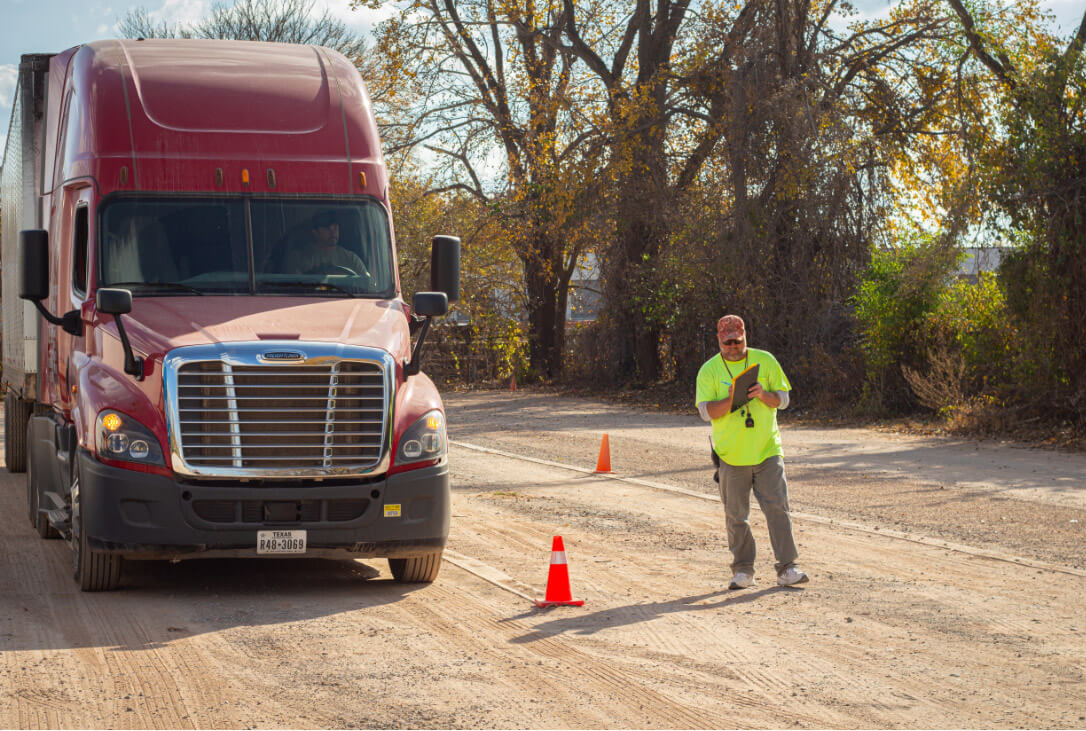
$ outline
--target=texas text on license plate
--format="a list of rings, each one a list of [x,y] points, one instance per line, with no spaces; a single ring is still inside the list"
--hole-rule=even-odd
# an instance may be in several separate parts
[[[257,554],[290,554],[305,553],[306,549],[307,535],[307,530],[269,530],[265,531],[258,531],[257,540]]]

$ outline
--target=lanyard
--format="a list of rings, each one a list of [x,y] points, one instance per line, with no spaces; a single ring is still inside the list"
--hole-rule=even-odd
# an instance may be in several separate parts
[[[734,377],[729,368],[726,359],[721,354],[722,361],[730,377],[734,384]],[[744,362],[744,371],[747,368],[749,360],[749,347],[746,351]]]
[[[753,428],[754,426],[753,416],[748,402],[742,407],[741,416],[745,416],[745,426],[748,428]],[[729,376],[732,379],[733,387],[735,382],[735,378],[731,372],[726,360],[722,352],[721,357]],[[746,370],[749,360],[749,349],[748,347],[744,361],[744,371]],[[733,399],[734,397],[734,387],[733,389]]]

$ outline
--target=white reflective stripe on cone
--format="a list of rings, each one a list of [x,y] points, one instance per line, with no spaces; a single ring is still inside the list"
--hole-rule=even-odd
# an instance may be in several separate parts
[[[553,551],[552,553],[551,564],[567,564],[566,556],[564,551]]]

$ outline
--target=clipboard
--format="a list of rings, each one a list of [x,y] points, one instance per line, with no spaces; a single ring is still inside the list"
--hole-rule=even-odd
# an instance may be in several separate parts
[[[747,394],[749,390],[757,381],[759,369],[759,364],[754,363],[734,378],[733,397],[730,411],[734,412],[746,405],[750,399]]]

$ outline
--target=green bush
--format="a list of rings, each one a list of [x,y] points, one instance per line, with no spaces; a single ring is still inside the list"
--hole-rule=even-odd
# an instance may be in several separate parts
[[[904,379],[902,368],[924,369],[931,341],[930,320],[947,288],[951,271],[958,259],[958,252],[936,242],[930,236],[918,235],[895,248],[873,251],[870,265],[861,276],[857,293],[853,300],[855,318],[864,360],[866,380],[860,406],[862,410],[900,412],[915,406],[915,399]]]
[[[867,377],[861,409],[871,412],[901,412],[918,405],[948,416],[967,404],[1000,405],[1014,400],[1036,374],[1020,341],[1020,335],[999,276],[982,273],[976,283],[954,278],[951,273],[959,254],[922,238],[898,249],[875,252],[870,268],[863,274],[854,305]]]
[[[927,315],[926,322],[936,344],[961,354],[971,386],[970,390],[978,394],[984,392],[991,394],[1006,391],[1020,369],[1015,363],[1018,351],[1015,346],[1017,330],[1009,313],[1004,292],[996,276],[983,272],[976,284],[959,280],[952,283],[939,293],[936,307]]]

